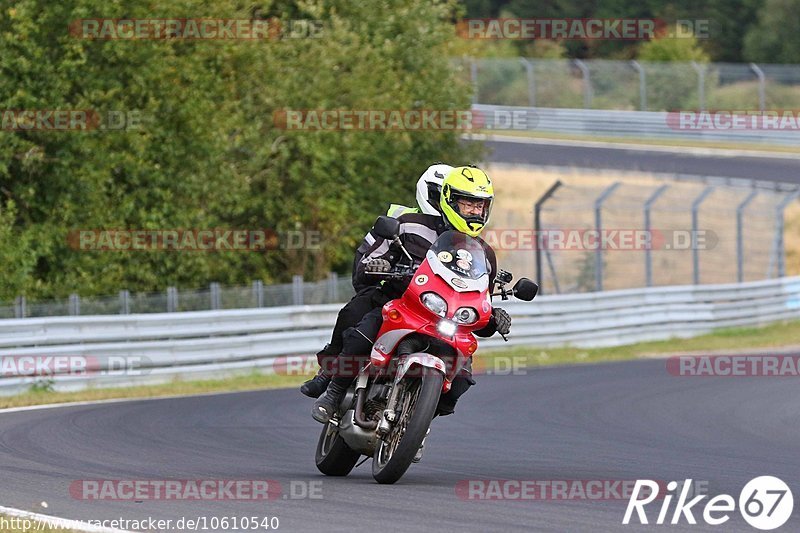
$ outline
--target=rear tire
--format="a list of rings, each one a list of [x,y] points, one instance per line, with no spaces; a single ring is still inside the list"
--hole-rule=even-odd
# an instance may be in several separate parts
[[[399,480],[411,464],[426,435],[432,420],[441,394],[444,376],[441,372],[427,368],[421,378],[406,378],[402,381],[407,388],[399,403],[406,406],[405,412],[400,412],[398,421],[385,440],[378,441],[373,457],[373,477],[380,484],[391,484]],[[392,444],[395,439],[399,440],[392,450]]]
[[[322,430],[318,442],[315,457],[316,467],[324,474],[330,476],[345,476],[349,474],[356,464],[361,455],[360,453],[353,450],[348,446],[339,434],[338,427],[327,422]]]

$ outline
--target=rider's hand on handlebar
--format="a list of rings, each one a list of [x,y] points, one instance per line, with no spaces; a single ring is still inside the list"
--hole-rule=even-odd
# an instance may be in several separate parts
[[[389,273],[392,267],[389,261],[385,259],[377,258],[370,260],[367,264],[366,270],[370,272],[381,273]]]
[[[510,330],[511,322],[511,318],[509,314],[504,310],[500,308],[493,308],[492,313],[495,320],[496,325],[496,329],[501,335],[505,335],[509,334]]]

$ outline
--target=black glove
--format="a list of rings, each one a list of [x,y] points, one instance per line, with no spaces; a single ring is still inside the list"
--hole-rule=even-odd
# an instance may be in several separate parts
[[[509,314],[504,310],[500,308],[493,308],[492,313],[495,320],[496,326],[496,331],[502,335],[507,335],[510,331],[511,322],[511,318]]]
[[[366,271],[369,272],[388,273],[392,267],[390,262],[385,259],[378,258],[370,260],[367,264]]]

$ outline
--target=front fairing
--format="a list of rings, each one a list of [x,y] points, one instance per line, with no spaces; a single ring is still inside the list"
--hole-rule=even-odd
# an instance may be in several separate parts
[[[401,298],[388,302],[383,309],[384,321],[372,351],[372,363],[379,368],[387,365],[399,341],[411,333],[417,333],[438,339],[454,348],[458,357],[456,365],[447,371],[445,389],[478,346],[473,332],[486,326],[491,316],[488,267],[483,249],[478,242],[462,234],[456,234],[456,239],[446,233],[441,236],[428,252],[424,261],[418,268]],[[442,320],[454,322],[457,310],[464,307],[471,307],[477,312],[478,320],[471,324],[458,324],[452,338],[439,332],[438,327]],[[436,314],[423,305],[421,298],[426,291],[435,293],[447,302],[447,311],[443,317]]]

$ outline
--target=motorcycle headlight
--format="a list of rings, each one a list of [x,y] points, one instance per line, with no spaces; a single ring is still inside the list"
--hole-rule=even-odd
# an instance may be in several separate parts
[[[447,310],[447,303],[442,297],[435,293],[431,292],[426,292],[421,295],[421,301],[425,307],[434,313],[442,317],[446,316]]]
[[[454,319],[460,324],[464,324],[468,325],[477,322],[478,318],[478,313],[474,308],[470,307],[461,307],[455,312]]]

